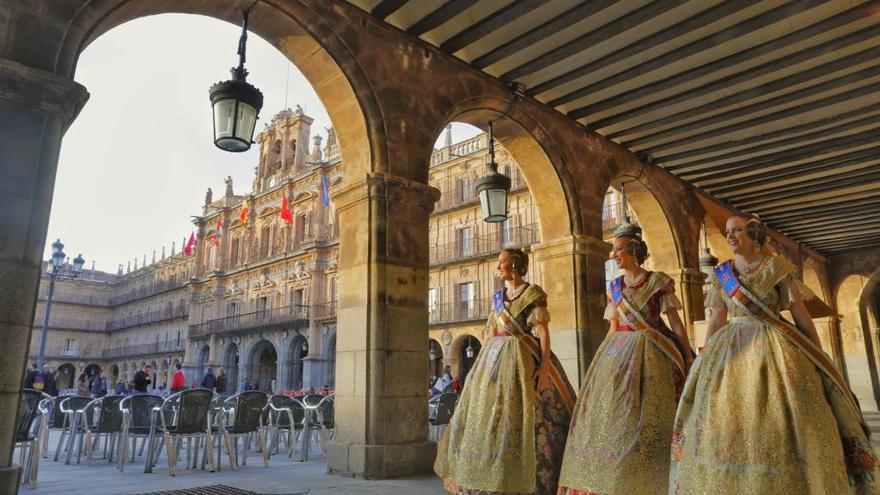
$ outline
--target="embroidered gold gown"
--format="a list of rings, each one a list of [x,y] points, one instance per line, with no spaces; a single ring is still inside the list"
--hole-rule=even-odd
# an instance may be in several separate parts
[[[714,277],[706,305],[716,309],[727,308],[729,322],[712,336],[706,355],[696,360],[688,377],[678,408],[673,436],[670,494],[819,494],[878,493],[876,456],[860,424],[859,414],[847,405],[843,395],[817,368],[802,350],[771,326],[736,306]],[[768,259],[749,276],[737,275],[741,283],[768,307],[777,312],[789,308],[792,302],[815,297],[796,277],[795,267],[781,256]]]
[[[563,373],[563,391],[555,388],[538,393],[537,388],[537,362],[522,339],[505,330],[505,324],[494,311],[487,321],[488,340],[480,352],[470,372],[452,418],[438,446],[435,471],[444,481],[444,487],[453,494],[521,494],[554,495],[569,423],[574,392]],[[513,302],[504,297],[504,304],[523,329],[531,331],[536,324],[549,322],[545,293],[538,285],[530,285]],[[560,370],[558,360],[553,356],[555,367]],[[524,337],[537,340],[533,333]],[[565,405],[566,394],[569,406]]]
[[[681,390],[684,378],[670,359],[641,333],[631,328],[626,316],[618,315],[618,331],[609,333],[600,347],[584,378],[574,411],[565,451],[559,485],[559,495],[617,494],[626,495],[654,494],[664,492],[668,481],[670,443],[677,402],[677,391]],[[662,320],[661,314],[671,309],[681,309],[681,303],[675,296],[673,279],[661,272],[650,272],[645,279],[631,287],[623,287],[623,294],[643,316],[648,324],[676,343],[675,336]],[[610,297],[604,319],[612,319],[618,312]]]

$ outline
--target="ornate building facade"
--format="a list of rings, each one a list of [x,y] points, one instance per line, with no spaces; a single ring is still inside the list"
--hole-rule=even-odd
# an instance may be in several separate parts
[[[46,362],[61,369],[63,388],[73,388],[75,375],[105,370],[109,384],[127,380],[146,363],[152,365],[154,387],[169,383],[176,364],[180,363],[189,383],[200,382],[208,367],[226,370],[230,391],[239,390],[245,380],[267,390],[275,379],[276,391],[335,385],[335,370],[338,237],[338,217],[330,197],[341,180],[341,157],[333,129],[327,129],[327,139],[311,133],[312,120],[299,109],[280,111],[257,137],[260,153],[250,194],[236,194],[230,177],[219,200],[209,188],[201,215],[194,220],[196,242],[190,255],[173,247],[170,256],[164,252],[112,274],[87,269],[78,279],[57,281],[50,320]],[[430,220],[430,277],[428,298],[430,331],[429,374],[439,375],[448,364],[454,376],[467,374],[484,340],[483,329],[492,293],[500,287],[496,271],[498,253],[506,247],[527,247],[540,241],[534,204],[518,167],[504,150],[497,146],[496,160],[500,170],[512,178],[508,221],[500,224],[483,223],[475,183],[487,172],[488,136],[484,133],[454,144],[448,127],[444,146],[432,153],[429,183],[442,192]],[[34,320],[31,359],[37,358],[48,280],[44,276]],[[541,283],[536,262],[529,279]],[[290,212],[289,221],[282,218],[282,210]]]

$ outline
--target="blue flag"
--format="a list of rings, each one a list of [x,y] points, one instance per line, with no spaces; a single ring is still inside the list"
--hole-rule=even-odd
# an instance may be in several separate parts
[[[329,206],[330,202],[329,191],[328,184],[326,176],[322,176],[322,199],[324,206]]]

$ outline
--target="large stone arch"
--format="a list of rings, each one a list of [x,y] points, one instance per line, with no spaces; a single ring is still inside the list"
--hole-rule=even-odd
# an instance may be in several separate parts
[[[265,338],[258,340],[248,347],[244,366],[246,378],[252,383],[256,381],[260,390],[268,390],[273,380],[277,381],[278,373],[278,358],[279,354],[278,347],[274,341]]]
[[[841,281],[836,291],[836,305],[840,318],[840,330],[843,358],[847,378],[862,407],[871,410],[877,410],[876,386],[877,378],[876,362],[872,354],[873,343],[863,297],[870,279],[863,274],[850,274]]]

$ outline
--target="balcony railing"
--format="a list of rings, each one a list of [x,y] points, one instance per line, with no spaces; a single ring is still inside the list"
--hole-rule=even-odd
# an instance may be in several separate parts
[[[100,355],[96,347],[89,345],[69,349],[64,346],[51,346],[46,348],[45,356],[51,358],[77,358],[85,360],[88,359],[98,359]],[[38,347],[35,347],[28,352],[31,356],[36,357],[38,353]]]
[[[161,281],[150,285],[125,292],[115,297],[111,298],[110,303],[113,307],[156,294],[182,286],[183,281],[176,278],[172,278],[167,280]]]
[[[501,230],[473,237],[467,242],[459,241],[431,246],[429,257],[431,265],[435,265],[495,254],[508,247],[515,247],[519,248],[539,242],[538,227],[535,223],[513,228],[506,231]]]
[[[266,328],[276,326],[307,325],[309,317],[309,306],[301,305],[293,305],[276,308],[268,309],[210,320],[201,324],[189,325],[189,337],[196,338],[205,336],[215,333],[229,333],[257,328]]]
[[[188,316],[188,308],[179,306],[170,311],[166,310],[156,310],[134,315],[121,317],[110,320],[107,324],[107,330],[116,330],[165,321]]]
[[[437,304],[433,306],[429,306],[429,324],[435,324],[482,320],[487,318],[491,305],[490,299],[481,299],[464,302],[457,302],[441,304]]]
[[[312,305],[312,313],[315,319],[320,320],[329,320],[336,319],[337,315],[337,300],[328,302]]]
[[[101,331],[106,330],[107,321],[103,320],[98,320],[57,316],[50,316],[48,327],[56,329],[81,330],[94,331]],[[38,320],[34,319],[33,328],[41,328],[43,325],[43,317]]]
[[[610,201],[612,202],[607,202],[603,205],[602,218],[603,232],[608,233],[612,231],[622,224],[627,213],[632,219],[632,212],[624,202],[620,201]]]
[[[130,345],[102,350],[101,355],[103,359],[111,359],[158,354],[164,353],[179,352],[183,351],[183,346],[173,342],[166,343],[162,342],[153,342],[155,343]]]
[[[475,183],[468,188],[463,190],[456,188],[445,190],[441,190],[441,197],[435,204],[434,213],[478,203],[479,199],[476,189]],[[527,187],[525,181],[518,169],[514,168],[510,175],[511,181],[511,192],[519,191]]]
[[[110,297],[108,296],[77,294],[71,294],[55,292],[53,295],[53,303],[62,303],[77,304],[102,307],[109,307],[110,303]],[[48,286],[41,286],[38,296],[38,300],[45,302],[47,298]]]

